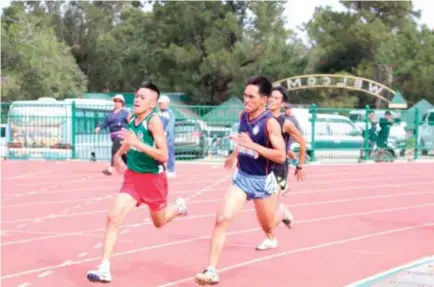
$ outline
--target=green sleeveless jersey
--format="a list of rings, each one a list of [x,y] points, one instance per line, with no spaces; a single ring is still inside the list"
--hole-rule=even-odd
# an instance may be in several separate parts
[[[163,172],[163,167],[161,163],[157,161],[150,156],[139,150],[134,147],[130,147],[127,153],[127,165],[128,169],[138,173],[150,173],[157,174]],[[142,122],[136,125],[135,121],[136,117],[134,114],[131,118],[128,125],[128,130],[134,132],[139,140],[143,143],[149,146],[155,147],[154,139],[151,133],[148,129],[148,126],[151,119],[156,114],[152,111]]]

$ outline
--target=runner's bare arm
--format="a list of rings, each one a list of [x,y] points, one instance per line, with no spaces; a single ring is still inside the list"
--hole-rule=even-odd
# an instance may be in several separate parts
[[[168,153],[167,142],[162,123],[158,116],[153,116],[149,123],[149,129],[154,139],[155,147],[150,146],[143,143],[139,141],[134,144],[136,148],[143,152],[147,154],[156,160],[162,163],[167,162],[168,158]]]
[[[229,156],[232,157],[237,157],[238,155],[238,146],[235,146],[233,151],[232,152]]]
[[[291,121],[287,120],[285,120],[284,126],[284,130],[297,142],[299,143],[299,158],[298,163],[299,165],[303,165],[304,163],[306,151],[306,142],[302,134],[301,133]]]
[[[116,152],[115,157],[119,157],[126,153],[128,150],[130,146],[127,142],[123,142],[122,145],[118,151]]]
[[[231,154],[229,154],[225,161],[224,165],[227,167],[232,167],[235,163],[238,157],[238,147],[236,146],[235,145],[234,149]]]
[[[269,138],[273,148],[268,148],[258,144],[253,143],[252,148],[262,156],[274,162],[279,163],[284,163],[286,159],[285,148],[285,144],[281,132],[281,128],[279,124],[276,119],[270,118],[267,122],[266,128],[268,133]]]

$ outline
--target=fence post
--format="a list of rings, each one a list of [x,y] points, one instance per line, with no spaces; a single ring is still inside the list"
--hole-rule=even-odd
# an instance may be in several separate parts
[[[317,108],[315,104],[312,104],[310,108],[311,118],[311,158],[311,162],[315,162],[316,158],[315,157],[315,134],[316,118]]]
[[[366,105],[365,108],[365,124],[364,143],[364,159],[366,162],[369,158],[370,151],[369,146],[369,117],[370,109],[369,105]]]
[[[75,101],[72,101],[71,112],[71,136],[72,154],[72,159],[75,159],[76,157],[76,105]]]
[[[415,137],[414,146],[414,160],[416,160],[418,159],[419,147],[419,141],[418,143],[419,137],[419,111],[418,107],[415,108],[414,117],[415,117],[414,122],[415,127],[414,132],[414,139]]]

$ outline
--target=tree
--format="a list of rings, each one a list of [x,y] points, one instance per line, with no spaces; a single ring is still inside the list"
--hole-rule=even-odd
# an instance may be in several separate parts
[[[3,96],[11,100],[21,97],[32,98],[49,95],[59,97],[84,91],[132,92],[145,79],[156,81],[163,91],[180,92],[188,94],[192,104],[218,104],[232,96],[241,96],[247,78],[261,73],[275,80],[308,73],[346,74],[369,78],[401,91],[410,103],[424,97],[434,101],[432,93],[434,66],[433,31],[415,24],[420,12],[414,11],[411,2],[341,1],[345,11],[337,12],[328,7],[317,9],[306,27],[310,40],[310,48],[301,42],[293,32],[284,28],[283,2],[210,1],[196,2],[163,1],[110,1],[26,1],[14,2],[4,11],[2,21],[2,88]],[[332,89],[291,92],[291,101],[307,104],[314,102],[320,105],[362,107],[367,104],[379,106],[379,101],[363,93]],[[151,2],[152,10],[147,12],[142,9],[147,2]]]
[[[310,37],[314,44],[313,50],[317,56],[316,70],[331,73],[348,73],[371,79],[400,90],[402,82],[397,81],[395,75],[400,73],[397,63],[413,62],[408,54],[400,53],[399,45],[406,45],[409,39],[401,35],[418,34],[416,27],[415,19],[420,13],[413,11],[411,2],[352,1],[341,1],[343,5],[349,9],[344,12],[336,12],[328,8],[321,8],[317,10],[307,29]],[[358,106],[362,107],[367,104],[373,104],[372,97],[361,94],[356,94],[359,99]],[[408,96],[412,99],[414,91],[407,90]],[[379,106],[380,102],[374,103]]]
[[[25,6],[19,3],[14,3],[6,13],[2,19],[2,73],[5,80],[2,85],[2,96],[4,100],[35,99],[39,97],[48,97],[61,98],[67,95],[78,95],[85,91],[87,83],[86,77],[76,64],[74,59],[70,54],[68,46],[58,41],[54,31],[48,24],[43,15],[37,16],[26,14],[24,10]]]
[[[284,29],[282,13],[283,9],[282,2],[228,2],[169,2],[162,4],[155,4],[154,10],[156,37],[158,41],[155,56],[157,60],[158,78],[166,89],[185,92],[195,95],[194,99],[196,103],[219,103],[227,99],[231,94],[241,95],[241,90],[247,78],[252,75],[266,72],[271,77],[276,79],[282,75],[284,71],[292,71],[292,65],[299,66],[302,61],[303,55],[282,61],[282,57],[292,57],[296,50],[300,51],[300,43],[287,43],[289,32]],[[248,17],[249,11],[253,15]]]

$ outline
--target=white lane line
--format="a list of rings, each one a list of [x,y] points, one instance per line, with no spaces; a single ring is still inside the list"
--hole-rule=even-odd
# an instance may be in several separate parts
[[[123,256],[145,251],[180,245],[210,239],[212,235],[205,235],[182,240],[167,242],[160,244],[147,246],[116,253],[111,257],[116,257]],[[298,224],[305,224],[314,222],[318,222],[351,217],[357,217],[365,215],[370,215],[402,210],[411,209],[409,206],[404,208],[398,208],[392,209],[371,211],[351,214],[344,214],[321,218],[315,218],[308,220],[298,221]],[[48,266],[35,269],[31,269],[15,273],[5,275],[0,278],[3,280],[48,270],[55,270],[64,267],[63,263],[58,265]],[[251,228],[248,229],[233,231],[227,233],[227,235],[233,235],[244,234],[254,232],[261,232],[262,228]],[[414,229],[434,225],[433,223],[428,223],[426,224],[418,225],[397,229],[393,229],[385,232],[393,233],[395,230],[402,231]],[[75,261],[69,265],[76,265],[91,262],[100,261],[102,257],[94,257]],[[432,206],[434,203],[430,204],[426,204],[425,206]],[[364,238],[369,235],[365,235],[360,238]],[[346,241],[353,241],[351,239]]]
[[[105,232],[105,228],[99,228],[99,229],[80,231],[68,233],[62,233],[45,236],[41,237],[37,237],[15,241],[10,241],[0,244],[0,246],[3,246],[19,244],[45,240],[53,238],[65,237],[72,236],[92,236],[85,233]],[[379,214],[387,212],[399,211],[413,209],[418,208],[422,208],[434,206],[434,203],[426,203],[428,204],[412,205],[397,208],[393,208],[378,210],[340,215],[333,216],[321,218],[319,218],[320,221],[327,219],[334,219],[357,216],[362,215]],[[202,218],[215,217],[215,212],[213,213],[201,214],[194,216],[190,216],[183,218],[175,219],[178,221],[188,221]],[[152,224],[148,218],[143,223],[120,226],[124,228],[133,226],[135,227],[143,225],[147,225]],[[309,220],[300,220],[296,222],[300,222],[314,222],[318,219],[307,219]],[[240,213],[247,213],[255,211],[253,207],[252,209],[245,209]],[[13,230],[9,230],[9,232],[14,232]],[[304,205],[309,206],[309,203]],[[292,207],[291,204],[287,206]],[[98,235],[92,235],[95,236],[100,236]]]
[[[352,242],[393,234],[412,230],[427,227],[434,226],[434,223],[427,223],[425,224],[415,225],[402,228],[385,230],[384,231],[367,234],[361,236],[351,237],[339,240],[334,241],[330,241],[319,244],[309,246],[295,249],[266,256],[261,257],[251,260],[241,262],[237,264],[230,265],[219,269],[219,273],[220,273],[240,268],[246,266],[271,260],[277,258],[304,252],[320,249],[336,246]],[[155,287],[164,287],[175,286],[181,283],[186,282],[193,280],[193,277],[189,277],[170,282],[157,286]]]
[[[97,243],[93,248],[97,249],[102,247],[102,243]]]
[[[409,192],[388,194],[388,193],[379,195],[359,197],[352,197],[335,200],[318,201],[314,202],[309,202],[294,204],[290,204],[286,206],[290,207],[298,207],[309,206],[322,205],[342,203],[353,202],[382,198],[412,196],[430,194],[434,194],[434,191],[424,191],[422,192]],[[34,223],[39,222],[46,219],[61,218],[89,215],[101,213],[106,213],[107,211],[105,208],[100,210],[95,210],[75,213],[67,214],[56,215],[55,217],[47,217],[47,216],[39,218],[28,218],[16,220],[12,221],[2,222],[4,224],[8,224],[26,222],[30,221]],[[217,202],[222,200],[222,197],[217,199],[201,200],[193,201],[188,202],[191,204],[213,202]],[[293,195],[300,195],[308,192],[298,192]],[[143,221],[149,221],[149,217]],[[348,188],[344,189],[348,191]],[[63,211],[59,213],[64,213]]]
[[[78,258],[81,258],[86,256],[89,254],[87,252],[83,252],[79,254],[78,253]]]
[[[53,273],[55,272],[52,270],[48,270],[38,275],[38,278],[44,278],[48,276]]]

